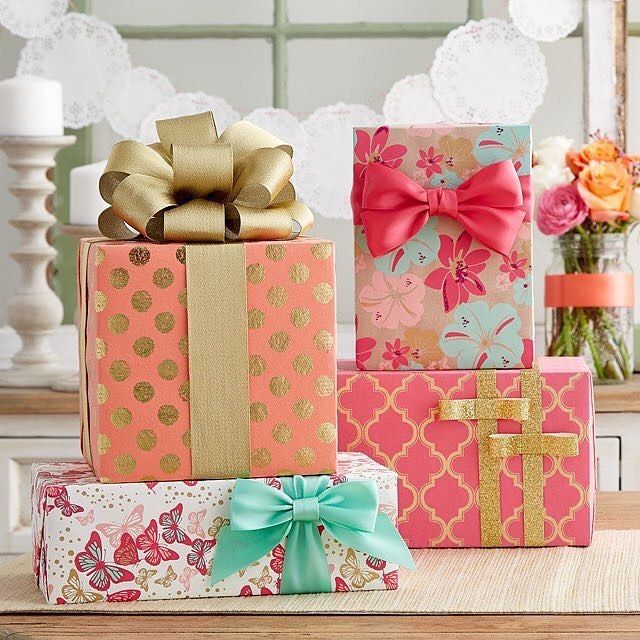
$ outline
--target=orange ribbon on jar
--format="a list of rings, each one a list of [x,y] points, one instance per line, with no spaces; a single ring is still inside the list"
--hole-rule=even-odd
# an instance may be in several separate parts
[[[573,307],[577,308],[592,307],[634,307],[634,279],[632,273],[603,273],[599,274],[585,273],[548,275],[545,278],[545,308],[562,308]]]

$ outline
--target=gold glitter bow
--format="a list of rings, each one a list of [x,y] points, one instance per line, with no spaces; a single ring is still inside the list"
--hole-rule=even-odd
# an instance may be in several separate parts
[[[573,456],[578,454],[578,436],[571,433],[543,433],[542,386],[540,369],[520,371],[521,398],[499,398],[495,370],[476,370],[477,388],[477,399],[441,400],[439,407],[439,417],[443,420],[477,420],[477,432],[479,463],[479,489],[478,496],[480,512],[481,540],[483,546],[494,547],[501,545],[502,531],[500,488],[501,459],[515,455],[522,455],[524,538],[525,546],[544,546],[544,495],[543,456]],[[522,432],[518,434],[498,434],[498,422],[501,418],[522,422]]]
[[[290,181],[293,172],[291,147],[264,130],[246,121],[234,123],[218,137],[212,112],[156,121],[160,142],[148,146],[132,140],[119,141],[112,148],[105,171],[100,179],[100,194],[111,206],[100,214],[98,224],[101,233],[110,239],[127,240],[143,235],[156,242],[212,242],[292,239],[309,230],[313,223],[313,215],[307,206],[297,200],[294,188]]]

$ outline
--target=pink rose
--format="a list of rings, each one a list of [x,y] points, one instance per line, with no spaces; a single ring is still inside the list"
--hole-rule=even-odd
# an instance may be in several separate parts
[[[573,184],[559,185],[545,191],[540,198],[538,208],[537,223],[541,232],[547,235],[561,235],[580,224],[585,220],[588,214],[588,207]]]

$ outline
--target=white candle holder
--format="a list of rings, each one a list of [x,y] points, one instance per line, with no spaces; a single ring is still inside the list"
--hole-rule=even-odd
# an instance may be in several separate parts
[[[49,387],[72,374],[71,370],[62,368],[50,344],[51,333],[62,323],[63,309],[61,301],[49,286],[47,278],[47,268],[58,252],[47,242],[47,232],[57,219],[47,211],[45,204],[48,197],[55,192],[55,185],[46,178],[47,170],[55,166],[55,157],[58,151],[73,144],[76,136],[28,137],[0,137],[0,148],[6,153],[8,165],[17,173],[8,190],[19,200],[20,208],[16,216],[9,219],[10,224],[20,231],[19,245],[9,254],[19,264],[21,271],[21,280],[18,288],[9,300],[7,309],[9,324],[20,336],[22,343],[20,350],[13,356],[10,368],[0,371],[0,386],[11,387]]]

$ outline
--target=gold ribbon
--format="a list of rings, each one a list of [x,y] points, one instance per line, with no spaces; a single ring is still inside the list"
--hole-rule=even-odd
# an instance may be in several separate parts
[[[578,436],[571,433],[543,433],[542,392],[541,374],[538,368],[520,371],[521,398],[499,398],[496,382],[496,372],[492,370],[480,370],[476,372],[477,386],[476,399],[454,400],[441,400],[439,407],[439,417],[443,420],[477,420],[477,430],[479,465],[479,500],[482,546],[492,547],[501,546],[502,522],[500,510],[500,481],[501,459],[515,455],[522,455],[523,485],[524,532],[524,546],[544,546],[543,455],[561,457],[578,455]],[[522,432],[518,434],[498,434],[498,422],[501,418],[522,422]]]
[[[296,199],[295,189],[290,181],[293,171],[291,147],[264,130],[246,121],[234,123],[218,137],[212,112],[157,121],[156,126],[160,142],[148,146],[132,140],[119,141],[113,147],[99,185],[102,197],[111,206],[100,214],[98,224],[101,233],[110,239],[127,240],[143,235],[156,242],[212,242],[292,239],[309,230],[313,223],[313,215],[307,206]]]

